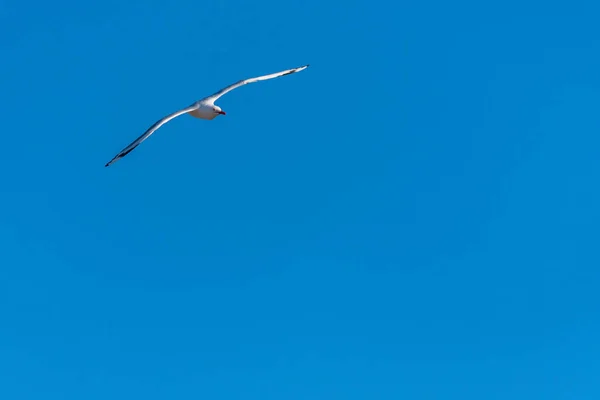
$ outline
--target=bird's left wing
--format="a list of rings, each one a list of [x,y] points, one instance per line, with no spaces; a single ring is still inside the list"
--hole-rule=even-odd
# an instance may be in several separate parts
[[[147,131],[130,144],[120,152],[110,161],[104,166],[107,167],[125,156],[151,135],[159,128],[164,124],[172,119],[176,117],[194,110],[198,108],[198,105],[194,104],[164,117],[151,126]]]
[[[206,97],[204,100],[209,102],[214,103],[217,99],[230,91],[235,89],[246,84],[275,78],[286,75],[292,74],[306,69],[310,65],[305,65],[300,67],[286,70],[270,74],[252,78],[241,80],[235,83],[224,88],[210,96]]]

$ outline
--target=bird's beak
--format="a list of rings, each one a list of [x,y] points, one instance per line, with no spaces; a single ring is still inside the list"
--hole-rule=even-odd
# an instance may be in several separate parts
[[[222,115],[226,115],[227,114],[223,111],[219,111],[218,113]]]

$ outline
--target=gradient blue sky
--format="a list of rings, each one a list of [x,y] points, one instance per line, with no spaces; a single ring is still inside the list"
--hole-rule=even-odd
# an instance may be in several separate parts
[[[31,1],[4,0],[0,4],[2,145],[0,203],[0,399],[133,399],[289,400],[304,399],[598,399],[600,395],[599,232],[600,214],[600,35],[598,2],[428,0],[417,2],[291,0],[287,1]],[[107,169],[103,165],[159,118],[240,79],[308,63],[312,66],[299,74],[246,86],[228,94],[218,102],[228,114],[209,122],[183,116],[164,126],[128,156]]]

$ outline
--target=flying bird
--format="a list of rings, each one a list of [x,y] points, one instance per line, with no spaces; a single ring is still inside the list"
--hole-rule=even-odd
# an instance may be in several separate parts
[[[300,67],[252,78],[241,80],[224,88],[213,94],[195,102],[189,106],[174,112],[164,117],[156,122],[139,137],[120,152],[110,161],[104,166],[107,167],[128,154],[156,131],[160,127],[171,120],[183,114],[187,114],[200,119],[211,120],[220,115],[227,115],[222,109],[214,104],[215,101],[225,94],[237,88],[247,84],[279,77],[299,72],[307,68],[310,65],[305,65]]]

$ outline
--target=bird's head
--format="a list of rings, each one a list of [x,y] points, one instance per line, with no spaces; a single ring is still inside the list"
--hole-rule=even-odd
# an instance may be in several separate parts
[[[216,114],[226,115],[226,114],[220,107],[215,105],[214,107],[213,105],[213,109]]]

